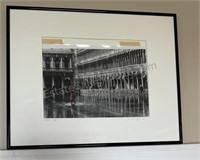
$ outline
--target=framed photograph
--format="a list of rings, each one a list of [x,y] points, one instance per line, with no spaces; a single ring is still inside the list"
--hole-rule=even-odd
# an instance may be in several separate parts
[[[27,7],[17,6],[7,6],[7,111],[7,135],[8,149],[31,149],[77,147],[93,147],[164,144],[177,144],[182,143],[180,96],[178,59],[178,51],[176,13],[157,13],[99,10]]]

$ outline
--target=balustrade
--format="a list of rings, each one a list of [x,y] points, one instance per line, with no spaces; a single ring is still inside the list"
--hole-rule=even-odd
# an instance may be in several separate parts
[[[78,72],[80,73],[84,73],[96,71],[114,68],[119,67],[127,66],[132,65],[141,64],[145,64],[146,62],[146,58],[145,49],[138,49],[136,50],[127,50],[123,51],[123,53],[117,54],[116,55],[112,54],[110,55],[113,55],[107,58],[102,59],[98,59],[98,58],[94,61],[88,61],[86,60],[87,63],[78,63]],[[95,52],[97,52],[96,50]],[[110,52],[112,52],[111,50]],[[95,59],[94,57],[93,59]]]

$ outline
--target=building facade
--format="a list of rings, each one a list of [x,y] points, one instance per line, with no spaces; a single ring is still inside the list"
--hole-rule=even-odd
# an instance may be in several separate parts
[[[89,90],[104,91],[124,93],[132,92],[136,93],[143,92],[148,92],[147,73],[147,65],[146,50],[144,49],[89,49],[91,50],[86,50],[79,53],[77,51],[77,58],[78,60],[76,64],[78,71],[75,77],[80,87],[83,94],[89,91]]]
[[[55,100],[63,100],[66,96],[64,95],[68,92],[66,92],[73,83],[74,81],[74,57],[73,50],[67,50],[63,51],[59,50],[53,50],[53,51],[49,49],[50,50],[43,50],[43,84],[44,98],[52,98]]]

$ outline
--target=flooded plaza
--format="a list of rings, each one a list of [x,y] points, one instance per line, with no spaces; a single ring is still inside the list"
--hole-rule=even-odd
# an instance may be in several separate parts
[[[68,98],[57,100],[58,101],[51,99],[46,100],[44,110],[44,117],[47,118],[80,118],[111,117],[144,117],[149,116],[148,98],[148,94],[146,93],[138,94],[140,93],[128,94],[121,94],[110,92],[112,93],[101,95],[90,94],[86,95],[81,95],[76,97],[75,104],[71,104]]]

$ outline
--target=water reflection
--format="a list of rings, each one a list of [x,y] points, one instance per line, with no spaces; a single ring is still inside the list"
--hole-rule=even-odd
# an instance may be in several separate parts
[[[45,104],[44,110],[44,114],[45,118],[76,118],[97,117],[144,117],[149,116],[149,114],[148,93],[138,94],[139,93],[130,94],[126,94],[108,93],[110,94],[106,94],[100,95],[90,94],[82,96],[81,95],[76,97],[76,103],[72,106],[68,98],[62,99],[56,98],[58,99],[45,99],[44,106]],[[65,97],[69,97],[67,96],[65,95]]]

